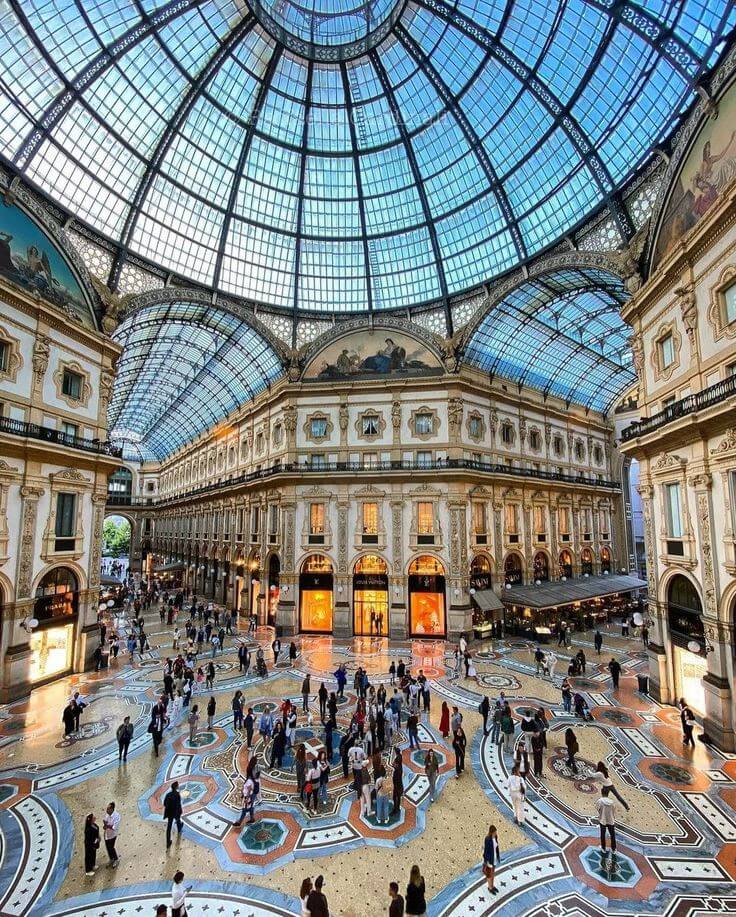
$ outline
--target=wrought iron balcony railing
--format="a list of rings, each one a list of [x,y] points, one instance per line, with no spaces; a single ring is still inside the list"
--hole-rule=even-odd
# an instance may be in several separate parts
[[[680,418],[711,407],[736,395],[736,374],[697,393],[689,395],[684,398],[669,405],[661,411],[649,417],[633,423],[621,431],[621,441],[626,442],[654,431]]]
[[[87,439],[67,434],[55,429],[21,421],[6,417],[0,417],[0,432],[7,433],[37,440],[117,458],[122,458],[122,448],[114,445],[110,442],[93,439]]]

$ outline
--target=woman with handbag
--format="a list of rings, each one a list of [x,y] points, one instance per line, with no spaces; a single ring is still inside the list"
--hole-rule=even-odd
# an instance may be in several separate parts
[[[484,844],[483,863],[483,872],[486,877],[489,891],[493,894],[498,894],[498,890],[495,886],[495,868],[500,859],[500,851],[497,834],[496,826],[492,824],[489,828]]]

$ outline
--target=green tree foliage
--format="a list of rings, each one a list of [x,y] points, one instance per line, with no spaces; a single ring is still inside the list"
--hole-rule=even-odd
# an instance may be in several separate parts
[[[109,518],[105,520],[103,528],[103,554],[106,556],[118,557],[122,555],[128,555],[130,550],[131,534],[131,527],[129,521],[122,519]]]

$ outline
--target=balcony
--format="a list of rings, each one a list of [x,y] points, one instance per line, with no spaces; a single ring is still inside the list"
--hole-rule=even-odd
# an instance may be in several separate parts
[[[117,458],[122,458],[122,447],[118,447],[106,441],[92,440],[66,434],[54,429],[5,417],[0,417],[0,433],[6,433],[45,442]]]
[[[112,493],[108,492],[106,499],[106,505],[116,507],[135,507],[152,506],[156,503],[153,497],[135,497],[128,494],[116,493]]]
[[[486,475],[498,475],[600,488],[618,492],[621,487],[619,482],[563,473],[512,467],[464,459],[442,459],[430,461],[392,461],[364,463],[358,462],[339,462],[325,463],[318,467],[305,463],[280,463],[251,472],[235,476],[187,491],[180,491],[170,496],[162,496],[155,502],[160,505],[212,493],[224,488],[265,480],[280,475],[300,475],[309,476],[341,473],[349,475],[362,474],[373,475],[388,473],[437,471],[442,472],[473,471]]]
[[[627,442],[652,432],[675,420],[711,407],[732,397],[736,396],[736,374],[699,392],[688,396],[667,406],[664,410],[632,424],[621,432],[621,442]]]

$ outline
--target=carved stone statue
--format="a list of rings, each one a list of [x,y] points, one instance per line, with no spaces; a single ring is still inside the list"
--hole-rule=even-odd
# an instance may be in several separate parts
[[[679,306],[682,320],[692,347],[696,344],[696,334],[698,322],[698,315],[695,294],[692,287],[689,285],[675,290],[676,302]]]
[[[103,282],[93,275],[89,275],[93,286],[103,304],[104,310],[102,321],[102,328],[108,334],[112,334],[118,326],[129,304],[134,299],[134,294],[126,294],[122,295],[112,292]]]

